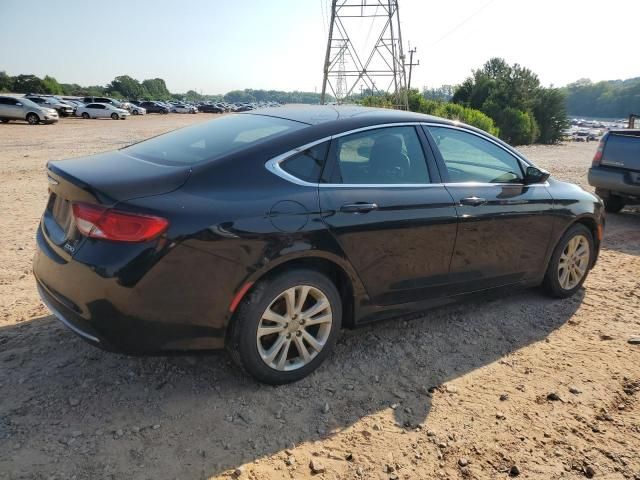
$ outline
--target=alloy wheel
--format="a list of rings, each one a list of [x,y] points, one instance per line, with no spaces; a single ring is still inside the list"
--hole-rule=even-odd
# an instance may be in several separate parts
[[[587,271],[590,259],[590,248],[589,243],[586,237],[582,235],[576,235],[569,240],[564,249],[559,259],[557,275],[560,286],[565,290],[570,290],[576,287],[584,277]]]
[[[256,333],[256,339],[258,351],[264,363],[274,370],[287,371],[296,370],[303,367],[313,360],[322,350],[330,336],[333,319],[330,302],[326,295],[319,289],[306,285],[299,285],[288,289],[278,295],[262,314]]]

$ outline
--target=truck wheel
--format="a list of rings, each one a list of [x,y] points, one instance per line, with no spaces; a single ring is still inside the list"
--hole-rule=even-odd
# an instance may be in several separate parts
[[[616,213],[620,212],[625,205],[624,201],[619,197],[612,195],[610,195],[604,199],[604,204],[606,212],[612,213]]]

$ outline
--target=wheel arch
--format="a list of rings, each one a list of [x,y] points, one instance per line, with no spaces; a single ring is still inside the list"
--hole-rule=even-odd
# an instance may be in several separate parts
[[[558,243],[563,237],[569,229],[576,225],[583,225],[589,230],[592,235],[592,239],[594,243],[595,249],[590,267],[591,269],[595,264],[599,253],[601,241],[601,235],[602,231],[599,230],[599,223],[593,215],[587,214],[576,217],[572,222],[568,223],[557,238],[554,248],[551,252],[552,255]],[[603,230],[604,227],[604,217],[601,222]],[[550,262],[551,257],[550,255],[549,260]]]
[[[270,278],[288,270],[297,269],[309,269],[324,274],[333,282],[341,296],[343,314],[342,323],[343,327],[352,327],[355,323],[355,316],[356,298],[364,293],[364,288],[359,279],[349,264],[345,260],[327,252],[311,252],[307,254],[285,257],[275,260],[249,276],[237,290],[233,301],[229,317],[227,322],[227,326],[233,322],[237,310],[236,306],[247,297],[261,281]]]

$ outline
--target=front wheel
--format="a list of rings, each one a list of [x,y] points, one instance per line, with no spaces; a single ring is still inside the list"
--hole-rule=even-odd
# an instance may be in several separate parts
[[[114,112],[114,113],[111,114],[111,118],[114,120],[118,120],[119,118],[118,114]]]
[[[26,117],[27,122],[31,125],[37,125],[40,121],[40,119],[38,115],[34,113],[29,113]]]
[[[334,284],[325,276],[313,270],[295,270],[260,282],[247,296],[241,304],[232,323],[227,348],[235,362],[259,381],[270,384],[283,384],[299,380],[314,371],[324,360],[333,348],[341,325],[342,309],[341,298]]]
[[[138,110],[133,110],[132,114],[134,115],[138,115],[139,114]]]
[[[544,282],[544,286],[550,295],[559,298],[566,298],[573,295],[582,285],[585,281],[592,264],[592,260],[595,253],[593,237],[591,231],[582,224],[576,224],[566,232],[558,243],[549,263]]]
[[[81,115],[83,119],[89,119],[90,117],[90,116],[87,112],[83,112],[82,115]]]

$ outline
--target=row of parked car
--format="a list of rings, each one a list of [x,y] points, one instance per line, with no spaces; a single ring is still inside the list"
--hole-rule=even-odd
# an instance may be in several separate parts
[[[166,114],[171,113],[186,113],[195,114],[199,112],[212,113],[239,112],[247,111],[262,107],[272,107],[281,105],[276,102],[247,103],[203,102],[197,104],[175,101],[146,101],[138,100],[122,101],[107,97],[64,97],[53,95],[27,94],[22,97],[6,96],[0,96],[0,122],[6,123],[12,120],[23,120],[31,124],[46,123],[55,123],[62,117],[76,116],[87,119],[98,118],[126,119],[130,115],[144,115],[148,113]]]

